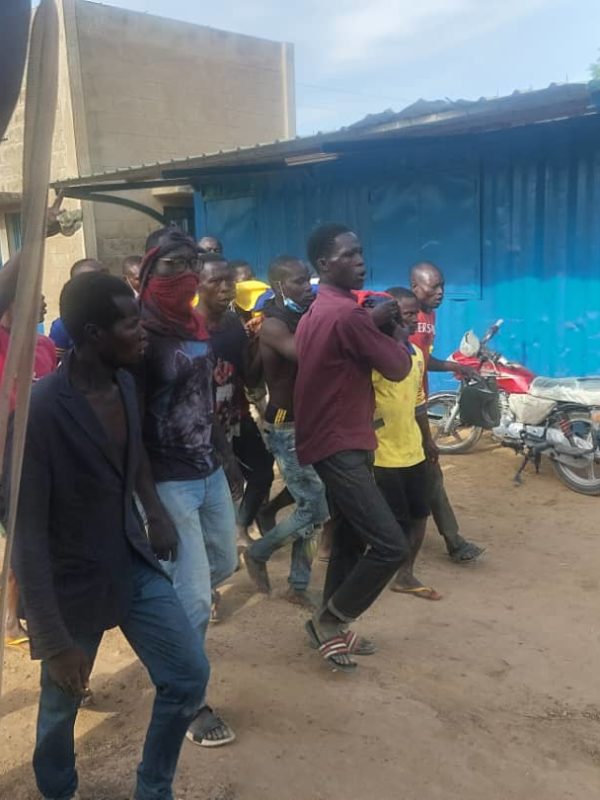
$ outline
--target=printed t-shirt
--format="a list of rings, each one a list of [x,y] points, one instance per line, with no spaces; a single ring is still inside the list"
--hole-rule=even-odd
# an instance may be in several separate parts
[[[423,380],[425,372],[425,361],[422,351],[417,347],[413,346],[411,371],[405,379],[399,382],[393,382],[386,379],[375,370],[372,375],[376,405],[374,417],[378,446],[375,452],[375,466],[388,468],[410,467],[418,464],[425,460],[421,431],[415,419],[416,410],[424,406],[426,399],[423,386]]]
[[[144,397],[145,412],[143,428],[144,441],[151,463],[154,477],[157,482],[195,480],[207,477],[215,471],[220,464],[212,441],[212,421],[214,408],[213,391],[213,376],[214,360],[210,342],[184,339],[147,330],[147,346],[142,364],[135,371],[139,389]]]
[[[417,331],[409,339],[412,344],[417,346],[421,350],[425,360],[425,370],[423,380],[425,394],[428,395],[428,380],[427,371],[430,357],[434,347],[435,336],[436,332],[436,314],[433,309],[427,312],[420,310],[417,317]]]
[[[215,409],[216,417],[228,439],[239,435],[241,418],[249,413],[249,408],[244,391],[244,353],[248,343],[248,338],[241,322],[235,313],[227,311],[218,328],[209,328],[214,359],[213,379],[215,396]]]

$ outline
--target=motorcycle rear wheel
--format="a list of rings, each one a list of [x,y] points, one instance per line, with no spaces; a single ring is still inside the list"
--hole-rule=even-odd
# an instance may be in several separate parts
[[[465,453],[473,449],[481,437],[483,429],[479,427],[462,424],[457,408],[455,415],[448,432],[444,430],[457,404],[457,392],[439,392],[431,395],[427,402],[427,410],[432,436],[440,452],[444,454],[456,454]]]
[[[561,481],[571,490],[589,496],[600,496],[600,457],[597,456],[593,461],[582,464],[581,470],[554,460],[552,461],[555,472]],[[586,438],[592,446],[593,430],[589,414],[583,411],[566,412],[571,423],[582,423],[589,429]],[[558,427],[558,424],[552,426]]]

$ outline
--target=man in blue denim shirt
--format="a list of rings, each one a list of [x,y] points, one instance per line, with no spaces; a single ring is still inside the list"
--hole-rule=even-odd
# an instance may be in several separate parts
[[[308,269],[299,259],[282,255],[272,263],[269,272],[269,280],[275,296],[266,305],[260,335],[260,349],[269,396],[269,402],[265,415],[265,438],[291,494],[296,502],[296,508],[290,515],[248,548],[245,553],[245,564],[259,591],[269,594],[270,585],[266,564],[275,551],[292,538],[292,558],[287,599],[294,604],[310,606],[306,591],[309,583],[314,549],[315,528],[327,519],[328,511],[324,486],[312,466],[300,466],[296,453],[293,404],[293,397],[297,368],[294,334],[299,321],[313,299]]]

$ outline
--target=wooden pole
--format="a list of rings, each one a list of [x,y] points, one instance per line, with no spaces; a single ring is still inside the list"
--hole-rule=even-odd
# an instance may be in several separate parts
[[[26,90],[23,165],[23,215],[24,229],[22,255],[13,310],[14,323],[12,327],[8,354],[0,390],[0,464],[3,463],[13,387],[16,393],[16,403],[12,431],[11,459],[8,467],[10,476],[9,516],[6,534],[6,543],[0,585],[0,697],[2,692],[7,587],[14,532],[32,379],[43,269],[47,201],[58,84],[58,46],[59,38],[58,15],[54,0],[42,0],[35,14],[31,31]]]

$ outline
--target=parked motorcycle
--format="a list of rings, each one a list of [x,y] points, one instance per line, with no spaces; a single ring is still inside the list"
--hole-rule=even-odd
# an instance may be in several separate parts
[[[473,377],[465,378],[457,374],[460,385],[458,392],[437,392],[428,397],[428,412],[431,428],[440,453],[466,453],[474,447],[485,430],[489,430],[498,441],[524,457],[514,480],[520,484],[522,471],[532,462],[538,472],[542,455],[549,457],[559,478],[570,490],[589,495],[600,495],[600,377],[555,379],[538,377],[522,365],[508,360],[487,346],[503,324],[499,319],[480,340],[472,331],[466,332],[459,349],[449,359],[474,369]]]

